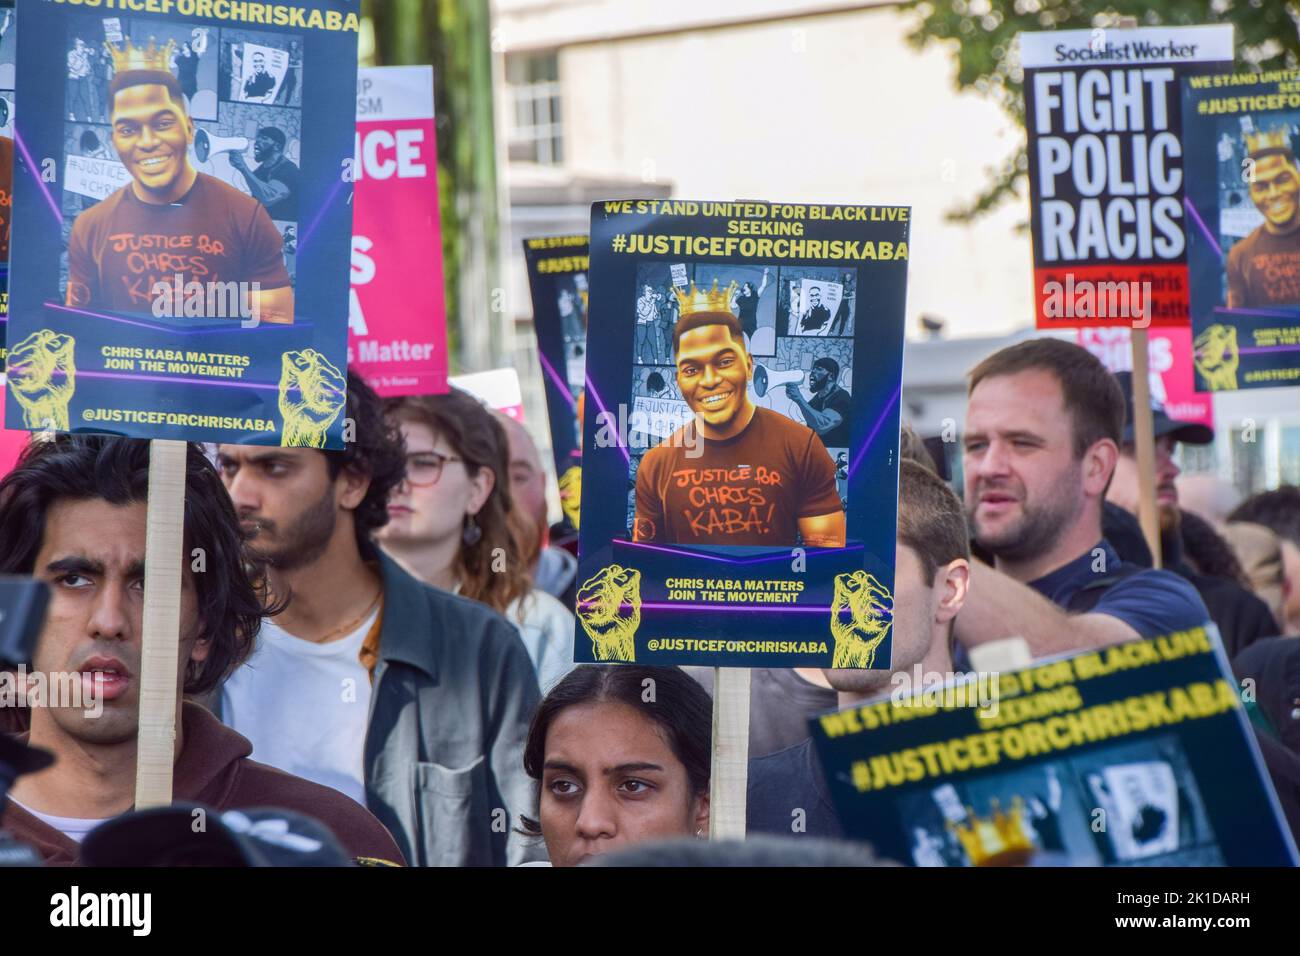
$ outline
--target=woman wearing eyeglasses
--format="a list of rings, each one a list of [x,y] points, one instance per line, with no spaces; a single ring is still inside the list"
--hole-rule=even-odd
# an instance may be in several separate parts
[[[532,586],[519,538],[525,524],[513,516],[508,477],[508,437],[490,412],[473,397],[455,389],[449,394],[391,399],[386,406],[387,415],[400,426],[407,450],[407,474],[389,498],[389,521],[376,535],[384,550],[426,583],[484,603],[506,616],[518,628],[544,693],[572,667],[573,616],[554,597]]]

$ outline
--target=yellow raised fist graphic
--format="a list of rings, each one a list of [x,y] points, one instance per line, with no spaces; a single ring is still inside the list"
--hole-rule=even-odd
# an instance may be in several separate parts
[[[872,668],[876,651],[890,631],[892,625],[893,601],[891,593],[871,575],[860,569],[850,573],[840,574],[835,577],[830,626],[835,643],[832,666],[836,668]]]
[[[579,528],[579,516],[581,497],[581,466],[574,465],[568,468],[558,481],[562,510],[575,530]]]
[[[1193,345],[1195,365],[1210,391],[1237,390],[1237,372],[1239,364],[1239,352],[1235,327],[1215,323],[1195,338]]]
[[[75,340],[71,336],[43,329],[30,335],[8,351],[6,377],[13,394],[23,411],[24,427],[33,430],[70,431],[68,406],[75,389]]]
[[[597,660],[632,662],[635,658],[634,636],[641,620],[640,572],[616,564],[604,568],[585,582],[577,592],[577,616],[587,634],[593,640],[593,652]]]
[[[281,445],[321,448],[325,446],[327,430],[336,420],[346,405],[346,379],[319,351],[308,349],[283,353],[282,372],[279,384],[279,407],[284,423]]]

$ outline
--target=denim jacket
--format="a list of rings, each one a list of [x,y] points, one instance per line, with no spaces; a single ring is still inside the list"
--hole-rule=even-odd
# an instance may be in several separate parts
[[[384,590],[383,618],[364,756],[367,805],[392,834],[411,866],[513,865],[545,857],[540,844],[516,832],[521,814],[536,815],[537,785],[523,770],[523,752],[530,720],[540,697],[531,661],[515,629],[505,619],[479,603],[427,586],[381,553],[380,558]]]

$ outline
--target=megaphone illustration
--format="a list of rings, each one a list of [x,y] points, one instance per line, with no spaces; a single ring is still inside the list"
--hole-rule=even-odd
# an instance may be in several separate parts
[[[768,391],[786,384],[796,382],[802,384],[805,374],[802,370],[796,369],[784,371],[770,371],[762,365],[755,365],[753,377],[754,392],[760,397],[764,397]]]
[[[243,152],[249,147],[249,140],[245,137],[223,137],[210,134],[200,127],[195,133],[194,144],[195,155],[200,162],[206,162],[210,156],[225,152]]]

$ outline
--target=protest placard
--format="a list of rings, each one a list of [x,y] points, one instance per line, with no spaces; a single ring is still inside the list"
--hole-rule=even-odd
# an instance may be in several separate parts
[[[15,245],[7,345],[7,427],[116,433],[135,437],[339,447],[342,443],[351,217],[349,176],[354,150],[358,11],[348,0],[313,0],[266,20],[262,4],[201,5],[207,16],[186,15],[182,4],[165,13],[95,9],[83,5],[27,4],[22,11],[25,41],[17,81],[32,99],[17,123],[22,147],[14,191],[13,224],[24,241]]]
[[[588,236],[537,237],[523,240],[533,311],[533,321],[544,378],[552,448],[563,513],[568,526],[577,531],[580,519],[579,500],[581,485],[581,408],[584,397],[588,303]]]
[[[28,440],[30,433],[20,429],[0,429],[0,478],[12,469]],[[0,414],[2,414],[5,400],[2,392],[0,392]]]
[[[1036,319],[1039,328],[1115,325],[1151,326],[1184,325],[1188,322],[1187,263],[1183,216],[1183,149],[1180,136],[1179,76],[1229,67],[1233,56],[1232,25],[1055,31],[1020,34],[1027,126]]]
[[[357,83],[356,164],[355,168],[348,362],[382,396],[446,393],[448,365],[436,150],[432,66],[402,66],[361,69]]]
[[[7,282],[11,231],[12,189],[15,153],[14,134],[15,108],[15,60],[17,35],[14,0],[0,0],[0,334],[7,313]],[[4,338],[0,335],[0,347]]]
[[[1295,865],[1298,858],[1213,624],[1190,630],[1036,662],[1024,668],[969,675],[961,682],[894,677],[892,694],[811,719],[814,744],[843,830],[849,837],[869,841],[884,857],[919,866],[1024,865]]]
[[[29,437],[25,431],[4,428],[4,379],[3,372],[8,305],[9,248],[11,231],[12,189],[15,150],[13,140],[16,37],[16,21],[13,0],[0,0],[0,477],[9,472]]]
[[[187,15],[182,4],[162,15],[149,9],[116,18],[78,5],[26,4],[23,11],[26,44],[17,82],[34,93],[17,135],[23,155],[14,186],[13,223],[24,241],[15,249],[6,354],[7,425],[32,430],[108,432],[151,440],[146,539],[147,576],[143,598],[135,805],[140,808],[171,802],[175,736],[186,450],[182,440],[341,447],[346,387],[347,269],[351,219],[348,191],[355,133],[355,69],[359,15],[347,0],[317,0],[291,9],[252,4],[206,5],[203,16]],[[305,64],[314,66],[310,87],[303,84]]]
[[[1190,327],[1170,327],[1149,331],[1149,394],[1153,405],[1158,403],[1169,417],[1177,421],[1201,423],[1213,429],[1215,420],[1211,395],[1195,392],[1193,380],[1192,337]],[[1081,328],[1077,332],[1077,343],[1092,352],[1113,372],[1132,371],[1131,330],[1125,327],[1107,328]]]
[[[467,392],[489,407],[519,421],[523,421],[523,397],[517,370],[511,367],[453,376],[447,380],[450,387]]]
[[[888,667],[890,661],[901,352],[910,213],[906,207],[663,200],[596,203],[592,215],[590,319],[588,323],[576,660],[728,666]],[[692,414],[669,432],[663,418],[684,407]]]
[[[1295,155],[1300,137],[1300,71],[1193,77],[1183,83],[1192,315],[1197,391],[1208,392],[1300,384],[1300,166]]]

